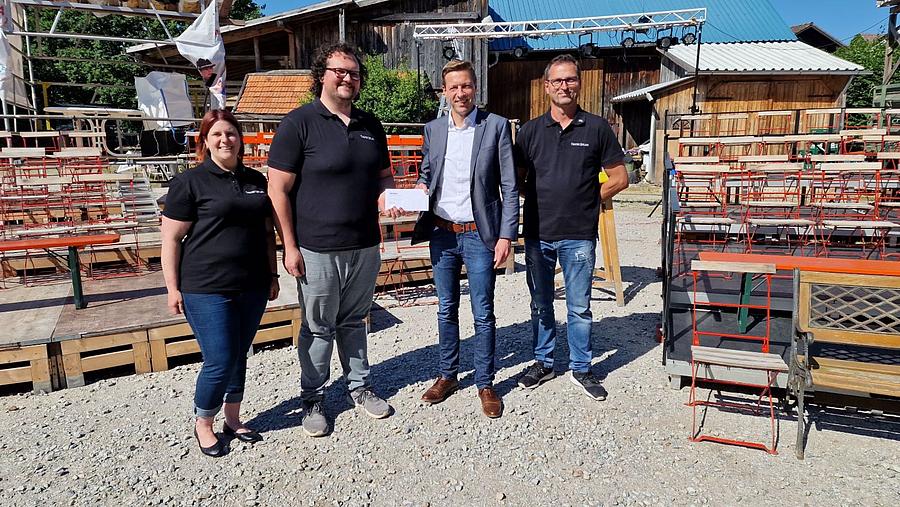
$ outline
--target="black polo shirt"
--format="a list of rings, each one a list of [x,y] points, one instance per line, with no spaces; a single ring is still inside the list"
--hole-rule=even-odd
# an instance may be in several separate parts
[[[241,165],[233,172],[223,170],[209,158],[199,165],[171,179],[163,214],[170,219],[193,223],[183,242],[179,272],[179,290],[190,293],[214,293],[262,289],[271,285],[271,270],[268,260],[266,219],[271,216],[271,203],[266,193],[267,181],[261,173]]]
[[[295,231],[299,246],[314,251],[335,251],[367,248],[380,243],[377,202],[380,192],[380,172],[390,167],[385,131],[380,122],[372,115],[352,107],[349,126],[317,100],[294,110],[283,119],[272,142],[268,162],[269,168],[291,172],[297,175],[295,185],[291,192]]]
[[[517,166],[526,170],[523,237],[553,242],[568,239],[596,239],[600,208],[600,186],[598,177],[602,167],[610,167],[623,162],[623,151],[607,121],[598,116],[579,109],[571,123],[564,129],[547,113],[524,124],[518,133],[514,152]]]

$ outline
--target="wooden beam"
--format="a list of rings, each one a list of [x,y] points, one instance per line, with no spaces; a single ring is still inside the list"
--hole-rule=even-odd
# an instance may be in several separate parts
[[[415,13],[398,13],[387,15],[372,19],[372,21],[381,22],[425,21],[454,21],[458,20],[469,21],[480,21],[480,15],[476,12],[466,11],[464,12],[445,12]]]
[[[253,42],[255,69],[258,72],[262,70],[262,62],[259,44],[259,38],[255,36],[252,40]]]

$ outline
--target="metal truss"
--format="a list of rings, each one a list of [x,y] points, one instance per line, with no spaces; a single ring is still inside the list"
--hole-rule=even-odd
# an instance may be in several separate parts
[[[414,38],[422,40],[442,40],[462,38],[467,39],[486,39],[520,37],[535,37],[557,35],[580,34],[605,31],[641,31],[653,29],[664,29],[681,26],[698,26],[706,21],[707,8],[691,9],[651,12],[594,17],[531,21],[416,25],[414,31]]]

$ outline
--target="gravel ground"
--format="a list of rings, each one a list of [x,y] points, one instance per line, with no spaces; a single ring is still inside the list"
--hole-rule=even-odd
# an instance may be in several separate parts
[[[493,421],[482,416],[472,378],[471,339],[462,344],[462,389],[441,405],[424,407],[417,400],[435,376],[437,330],[434,306],[376,308],[369,343],[375,388],[390,399],[396,413],[386,420],[372,420],[352,408],[339,381],[328,387],[326,403],[335,428],[330,437],[308,439],[300,429],[298,390],[299,368],[293,347],[265,351],[250,359],[245,413],[248,424],[264,432],[265,441],[254,446],[232,441],[230,455],[217,461],[200,455],[191,434],[192,391],[199,364],[183,366],[165,372],[103,380],[87,386],[43,395],[26,394],[0,397],[0,503],[7,505],[476,505],[704,505],[762,504],[821,505],[900,505],[900,445],[897,428],[874,422],[852,431],[823,423],[811,432],[805,462],[793,456],[794,419],[785,415],[780,421],[780,455],[710,443],[689,443],[690,409],[684,406],[689,392],[670,389],[654,334],[661,306],[660,284],[652,272],[659,262],[657,218],[646,219],[650,206],[633,204],[619,208],[617,219],[627,305],[618,309],[609,295],[597,291],[594,332],[595,370],[611,394],[606,402],[593,402],[562,376],[529,393],[514,386],[516,376],[530,361],[530,324],[524,272],[499,278],[497,293],[499,371],[496,384],[507,406],[503,417]],[[766,418],[711,411],[704,422],[708,432],[762,438],[769,434]],[[471,314],[466,306],[461,311],[464,338],[472,335]],[[564,301],[557,301],[557,317],[564,316]]]

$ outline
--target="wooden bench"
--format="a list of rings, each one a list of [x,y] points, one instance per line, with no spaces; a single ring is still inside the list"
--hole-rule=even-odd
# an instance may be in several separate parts
[[[896,273],[890,276],[842,272],[840,273],[795,270],[794,331],[792,338],[788,387],[797,400],[798,426],[796,448],[797,457],[803,460],[807,425],[804,412],[804,404],[808,389],[829,391],[860,396],[875,396],[900,397],[900,366],[860,360],[849,354],[842,354],[841,359],[813,356],[810,346],[813,342],[843,346],[853,346],[897,354],[900,350],[900,276]]]
[[[64,236],[63,237],[0,241],[0,253],[5,252],[35,250],[44,250],[52,254],[49,249],[56,248],[67,248],[67,261],[70,272],[73,288],[73,296],[76,309],[83,309],[86,305],[83,295],[78,248],[91,245],[110,244],[117,243],[120,238],[120,234],[94,234],[90,235]]]

